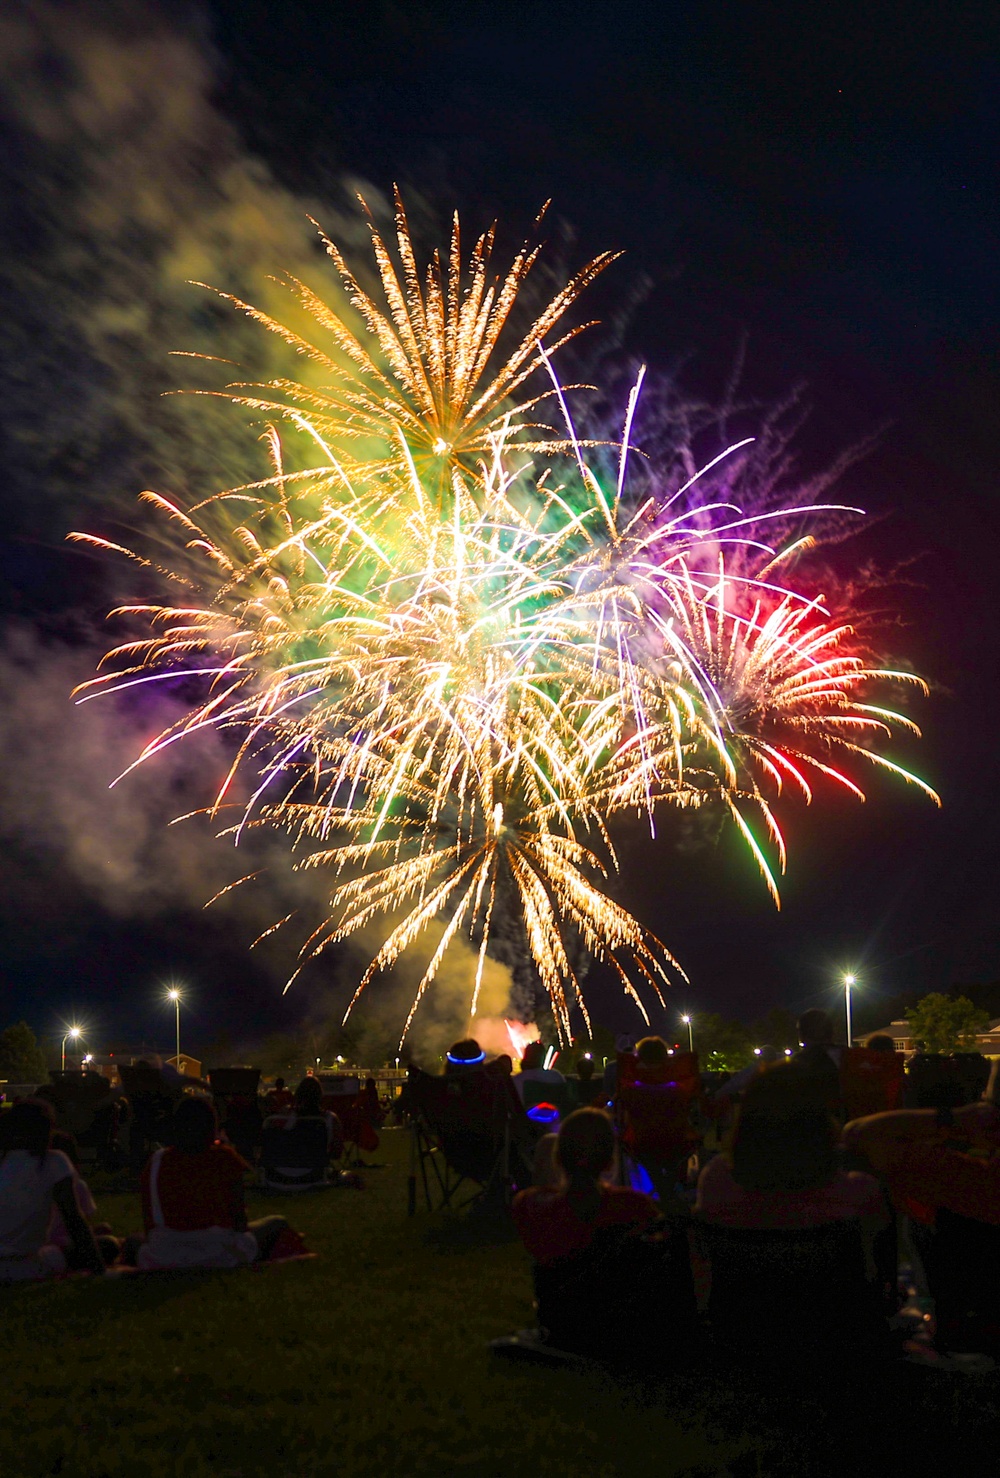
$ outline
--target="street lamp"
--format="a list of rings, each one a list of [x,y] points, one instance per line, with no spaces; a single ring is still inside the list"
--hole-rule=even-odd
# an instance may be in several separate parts
[[[852,1041],[851,991],[857,980],[856,976],[852,973],[846,973],[843,977],[845,1000],[847,1047],[850,1048]]]
[[[181,992],[176,988],[171,988],[167,993],[167,998],[175,1004],[175,1043],[176,1049],[175,1062],[178,1072],[181,1070],[180,1065],[180,1012]]]
[[[62,1039],[61,1048],[61,1070],[65,1072],[66,1062],[66,1040],[79,1038],[83,1030],[78,1026],[69,1027]]]
[[[686,1014],[681,1016],[681,1021],[688,1027],[689,1043],[689,1051],[693,1052],[693,1027],[691,1015]]]

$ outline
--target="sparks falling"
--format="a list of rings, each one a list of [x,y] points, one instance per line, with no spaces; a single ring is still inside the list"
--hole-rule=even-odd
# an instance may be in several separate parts
[[[632,390],[611,474],[606,451],[577,439],[552,356],[579,330],[560,327],[577,296],[613,257],[598,256],[548,302],[509,348],[512,315],[539,250],[525,245],[502,277],[491,276],[492,231],[479,238],[464,264],[457,217],[445,263],[435,254],[421,275],[403,207],[397,199],[394,253],[371,222],[380,298],[363,290],[334,243],[326,241],[346,299],[335,309],[295,279],[288,285],[314,325],[308,338],[242,302],[236,304],[306,357],[321,382],[229,387],[228,398],[267,419],[272,475],[188,510],[154,492],[141,495],[183,545],[171,567],[93,535],[71,536],[134,559],[179,597],[116,610],[148,633],[113,649],[78,701],[144,684],[196,681],[203,697],[145,747],[131,768],[208,725],[231,739],[232,763],[208,810],[237,843],[248,826],[280,827],[292,836],[298,866],[330,875],[329,908],[302,944],[298,970],[377,920],[386,932],[349,1005],[435,922],[441,927],[403,1029],[404,1037],[451,941],[463,933],[479,953],[469,1006],[475,1011],[497,911],[514,909],[564,1041],[575,1009],[590,1023],[568,940],[609,964],[640,1011],[682,971],[665,946],[610,895],[616,861],[608,821],[624,810],[655,818],[670,807],[723,806],[741,832],[776,902],[786,853],[774,805],[786,788],[808,801],[817,778],[864,799],[858,780],[842,764],[878,766],[937,796],[878,747],[913,720],[868,698],[886,684],[924,685],[909,673],[881,668],[857,650],[850,623],[782,580],[803,540],[789,531],[815,508],[757,513],[701,491],[706,474],[743,455],[746,440],[727,447],[683,484],[637,504],[628,495],[629,444],[643,375]],[[310,466],[286,472],[278,423],[311,447]]]

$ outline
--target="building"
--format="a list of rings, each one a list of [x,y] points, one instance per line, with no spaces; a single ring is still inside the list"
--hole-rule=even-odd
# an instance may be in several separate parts
[[[178,1056],[173,1056],[165,1060],[167,1064],[175,1067],[182,1075],[194,1078],[202,1079],[202,1062],[182,1053]]]
[[[854,1045],[865,1046],[872,1036],[892,1036],[895,1051],[911,1054],[917,1050],[911,1031],[909,1022],[905,1020],[896,1020],[886,1026],[855,1040]],[[991,1057],[1000,1055],[1000,1017],[990,1021],[986,1031],[978,1035],[973,1049]]]

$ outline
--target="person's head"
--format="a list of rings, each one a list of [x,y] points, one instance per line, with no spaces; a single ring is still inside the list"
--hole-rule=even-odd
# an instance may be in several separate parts
[[[885,1053],[892,1053],[896,1050],[893,1038],[885,1034],[875,1034],[868,1039],[867,1046],[869,1050]]]
[[[0,1155],[19,1150],[37,1157],[41,1165],[49,1148],[54,1125],[54,1112],[50,1104],[39,1098],[30,1098],[15,1104],[0,1117],[2,1128]]]
[[[582,1108],[570,1114],[563,1122],[559,1130],[556,1151],[556,1160],[570,1184],[585,1182],[596,1182],[602,1173],[613,1163],[615,1143],[612,1122],[607,1113],[597,1108]]]
[[[829,1014],[822,1009],[813,1008],[802,1014],[797,1024],[800,1043],[803,1047],[816,1046],[830,1046],[833,1041],[833,1028]]]
[[[822,1099],[803,1082],[800,1074],[787,1064],[777,1064],[755,1079],[748,1087],[734,1133],[731,1154],[734,1180],[746,1190],[800,1190],[818,1187],[830,1180],[836,1170],[836,1127]]]
[[[79,1149],[75,1137],[70,1133],[57,1129],[53,1129],[50,1139],[50,1148],[65,1154],[75,1169],[79,1169],[80,1162]]]
[[[199,1154],[210,1148],[218,1135],[218,1121],[213,1103],[209,1099],[193,1096],[182,1097],[174,1111],[171,1123],[171,1137],[174,1147],[185,1154]]]
[[[318,1078],[307,1076],[301,1080],[295,1091],[294,1098],[295,1110],[297,1114],[307,1116],[316,1116],[322,1112],[322,1104],[323,1090]]]
[[[504,1053],[498,1055],[494,1062],[495,1070],[505,1077],[510,1077],[513,1072],[513,1060],[510,1054]]]
[[[577,1075],[580,1080],[584,1082],[588,1082],[592,1080],[595,1070],[595,1065],[592,1057],[586,1054],[577,1061]]]
[[[278,1092],[284,1090],[286,1086],[286,1081],[282,1076],[278,1076],[275,1081],[275,1088]]]
[[[528,1043],[524,1048],[521,1059],[521,1070],[535,1070],[543,1067],[546,1050],[543,1043],[537,1040]]]
[[[638,1063],[648,1067],[662,1066],[667,1063],[669,1052],[666,1042],[660,1036],[647,1036],[638,1041],[635,1048],[635,1055]]]
[[[472,1038],[465,1038],[454,1042],[446,1053],[446,1072],[454,1072],[481,1066],[485,1061],[485,1053],[476,1039]]]

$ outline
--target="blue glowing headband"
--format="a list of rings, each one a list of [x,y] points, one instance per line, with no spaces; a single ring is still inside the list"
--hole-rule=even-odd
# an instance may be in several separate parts
[[[450,1051],[446,1053],[447,1061],[455,1065],[467,1066],[468,1065],[476,1065],[485,1061],[486,1055],[485,1051],[480,1051],[478,1055],[473,1057],[468,1058],[456,1057]]]

